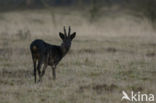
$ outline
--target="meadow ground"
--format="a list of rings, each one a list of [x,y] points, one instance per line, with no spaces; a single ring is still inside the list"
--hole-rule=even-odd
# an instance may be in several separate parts
[[[81,14],[77,11],[68,13],[59,11],[55,14],[55,25],[52,20],[52,17],[48,11],[44,10],[27,10],[23,11],[16,11],[0,13],[0,85],[0,103],[121,103],[122,89],[129,93],[132,91],[144,93],[149,93],[156,94],[156,34],[149,22],[145,18],[139,19],[127,14],[114,14],[105,16],[92,23],[88,22],[87,14],[83,13]],[[31,41],[37,38],[41,38],[47,42],[54,44],[61,44],[61,39],[59,39],[58,32],[63,31],[64,24],[66,26],[71,25],[73,32],[77,31],[77,36],[74,40],[70,51],[57,67],[56,74],[56,80],[52,80],[52,72],[50,67],[48,67],[42,83],[34,84],[33,71],[33,67],[32,60],[29,48]],[[123,101],[123,103],[128,103],[127,101]]]

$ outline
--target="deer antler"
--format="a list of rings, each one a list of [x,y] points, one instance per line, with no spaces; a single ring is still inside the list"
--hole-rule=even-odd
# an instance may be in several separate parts
[[[71,29],[69,25],[68,37],[69,36],[70,36]]]
[[[66,30],[64,25],[64,35],[67,36]]]

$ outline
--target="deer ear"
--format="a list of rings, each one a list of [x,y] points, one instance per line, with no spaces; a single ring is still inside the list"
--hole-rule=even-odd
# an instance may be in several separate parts
[[[64,34],[60,32],[59,31],[59,35],[62,40],[66,39],[65,38]]]
[[[74,39],[76,35],[76,32],[74,32],[70,37],[72,41],[73,37]]]

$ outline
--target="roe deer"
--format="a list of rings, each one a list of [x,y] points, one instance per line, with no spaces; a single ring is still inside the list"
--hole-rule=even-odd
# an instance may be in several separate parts
[[[56,75],[55,70],[57,65],[60,61],[66,54],[69,50],[71,46],[71,43],[73,39],[76,35],[76,32],[75,32],[71,34],[71,28],[69,27],[68,35],[67,35],[65,27],[64,28],[64,33],[59,32],[59,35],[63,42],[62,43],[60,46],[54,45],[49,44],[45,42],[44,41],[39,39],[35,40],[31,43],[30,48],[32,56],[34,67],[34,79],[36,84],[36,71],[38,71],[39,79],[39,81],[41,81],[43,76],[45,73],[45,71],[48,65],[51,66],[52,70],[53,79],[55,80],[56,79]],[[42,72],[41,71],[42,64],[44,64]],[[38,61],[38,65],[36,64]]]

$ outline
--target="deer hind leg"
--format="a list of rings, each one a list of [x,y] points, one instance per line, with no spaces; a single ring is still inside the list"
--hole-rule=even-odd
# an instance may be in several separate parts
[[[41,74],[41,78],[40,78],[42,81],[43,76],[45,73],[46,69],[48,65],[48,61],[49,55],[47,55],[44,61],[44,64],[43,69]]]
[[[48,65],[46,64],[44,64],[42,72],[40,76],[40,80],[38,81],[42,81],[43,76],[45,73],[45,71]]]
[[[36,84],[36,59],[34,57],[33,59],[34,71],[34,80]]]
[[[52,66],[52,70],[53,80],[57,79],[56,78],[56,70],[55,72],[56,66],[54,65]]]
[[[41,74],[41,69],[43,62],[43,58],[40,58],[38,62],[37,70],[38,72],[39,80],[40,82]]]

